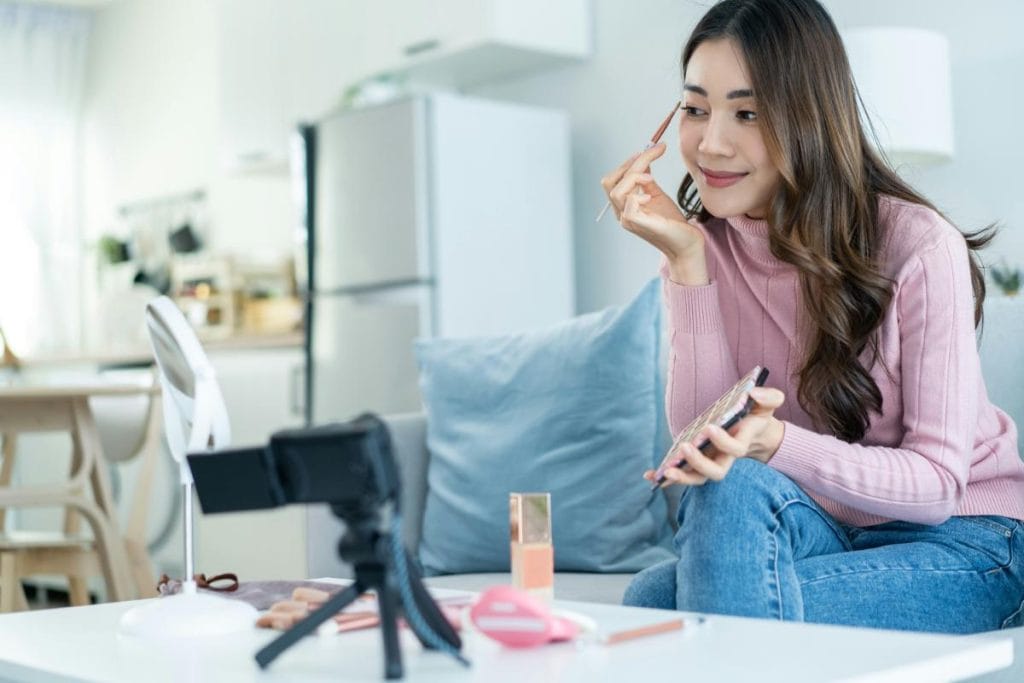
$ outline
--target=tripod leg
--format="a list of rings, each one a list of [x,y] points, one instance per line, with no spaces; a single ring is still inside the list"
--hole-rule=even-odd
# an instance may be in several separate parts
[[[351,603],[367,589],[359,580],[331,598],[316,610],[257,652],[255,658],[260,667],[264,669],[275,659],[304,636],[312,632],[322,623],[333,616]]]
[[[398,608],[397,603],[398,599],[395,586],[388,581],[387,577],[383,577],[384,579],[377,588],[380,614],[380,623],[383,640],[385,659],[385,679],[399,679],[403,677],[403,668],[397,628]]]
[[[457,650],[461,649],[462,643],[458,634],[444,615],[424,585],[418,570],[407,550],[405,550],[408,573],[408,578],[414,600],[420,613],[429,626],[442,638]],[[410,625],[423,646],[432,649],[423,636],[419,632],[410,620]]]

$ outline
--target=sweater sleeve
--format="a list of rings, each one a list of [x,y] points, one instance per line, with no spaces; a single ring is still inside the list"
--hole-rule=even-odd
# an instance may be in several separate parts
[[[979,370],[973,320],[973,299],[966,245],[961,237],[951,234],[933,245],[928,245],[905,266],[905,275],[899,278],[893,302],[898,317],[901,364],[899,374],[903,404],[903,437],[896,448],[852,444],[787,423],[783,443],[768,464],[793,479],[806,489],[862,511],[892,519],[938,525],[953,515],[965,491],[977,419]]]
[[[718,296],[718,287],[715,279],[705,286],[685,286],[672,281],[668,274],[667,265],[662,265],[663,296],[668,317],[669,339],[669,352],[665,403],[669,427],[673,437],[739,379],[735,362],[726,337]]]

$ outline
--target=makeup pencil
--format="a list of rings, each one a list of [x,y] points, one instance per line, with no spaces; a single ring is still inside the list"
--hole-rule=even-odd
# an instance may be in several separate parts
[[[674,106],[668,115],[663,121],[659,127],[652,136],[650,140],[641,151],[641,153],[648,150],[659,142],[664,133],[668,127],[675,114],[682,104],[679,100]],[[595,222],[599,222],[610,207],[610,198],[596,217]]]

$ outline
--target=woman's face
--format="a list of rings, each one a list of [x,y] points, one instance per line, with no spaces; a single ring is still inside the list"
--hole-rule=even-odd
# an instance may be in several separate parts
[[[704,41],[694,51],[686,69],[679,137],[684,164],[695,182],[702,204],[715,217],[746,216],[763,218],[780,180],[780,174],[770,159],[760,128],[757,105],[745,64],[737,45],[730,38]]]

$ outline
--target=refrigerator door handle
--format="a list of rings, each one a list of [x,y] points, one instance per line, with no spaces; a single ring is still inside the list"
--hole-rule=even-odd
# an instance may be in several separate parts
[[[354,291],[347,296],[355,306],[405,305],[421,305],[424,300],[424,293],[423,282],[404,286],[376,289],[369,289],[361,291]]]
[[[302,417],[305,413],[305,364],[297,364],[291,368],[289,392],[292,415]]]

